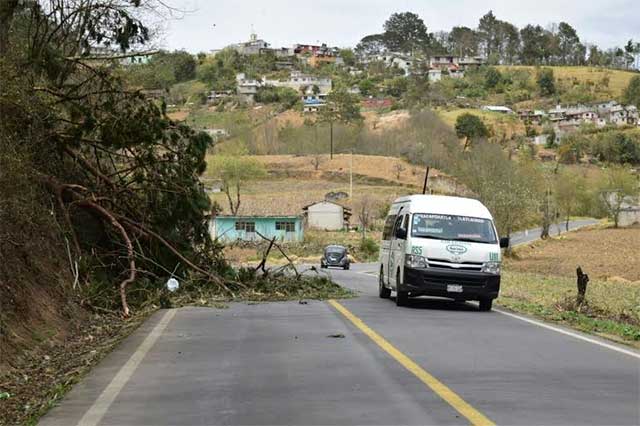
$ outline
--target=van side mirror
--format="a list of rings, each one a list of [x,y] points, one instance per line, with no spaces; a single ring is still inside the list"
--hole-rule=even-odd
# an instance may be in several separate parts
[[[508,237],[502,237],[499,242],[500,248],[508,248],[510,244],[510,238]]]
[[[395,234],[396,239],[398,239],[405,240],[407,237],[407,230],[401,227],[396,229]]]

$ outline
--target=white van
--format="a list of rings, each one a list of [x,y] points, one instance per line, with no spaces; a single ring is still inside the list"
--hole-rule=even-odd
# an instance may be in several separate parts
[[[445,297],[461,301],[477,300],[482,311],[490,311],[493,299],[498,297],[500,282],[501,248],[509,246],[509,238],[499,239],[492,216],[486,207],[477,200],[466,198],[430,195],[413,195],[397,199],[391,206],[384,228],[379,259],[379,294],[381,298],[389,298],[393,289],[396,293],[396,305],[401,306],[406,305],[409,298],[423,295]]]

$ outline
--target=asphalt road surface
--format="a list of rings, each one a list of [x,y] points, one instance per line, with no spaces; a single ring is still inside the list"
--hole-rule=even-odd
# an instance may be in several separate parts
[[[541,232],[541,228],[536,228],[523,231],[514,232],[511,236],[511,242],[512,246],[527,243],[539,239]],[[599,221],[594,219],[580,219],[580,220],[569,221],[569,230],[573,230],[587,226],[599,223]],[[550,235],[555,236],[560,234],[566,232],[566,222],[561,222],[550,225]]]
[[[396,307],[392,300],[378,299],[375,265],[362,264],[349,271],[330,271],[335,280],[359,293],[359,297],[335,302],[320,301],[254,304],[234,303],[227,309],[191,308],[159,311],[78,384],[57,407],[41,420],[42,425],[298,425],[502,424],[507,425],[640,425],[640,353],[622,346],[499,311],[479,312],[475,303],[462,304],[440,299],[413,299],[407,308]]]

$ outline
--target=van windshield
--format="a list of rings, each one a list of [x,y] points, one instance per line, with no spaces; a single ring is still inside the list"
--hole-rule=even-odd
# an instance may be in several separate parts
[[[411,237],[464,241],[493,244],[497,242],[495,231],[491,220],[487,219],[464,216],[420,213],[415,213],[412,218]]]

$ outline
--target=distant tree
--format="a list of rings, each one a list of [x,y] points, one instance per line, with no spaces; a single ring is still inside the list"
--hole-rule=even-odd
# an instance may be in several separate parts
[[[399,76],[384,82],[385,88],[385,93],[390,96],[397,98],[400,98],[407,91],[408,85],[408,79],[402,76]]]
[[[476,139],[488,137],[490,133],[482,120],[476,115],[468,113],[463,113],[456,119],[455,128],[455,132],[459,138],[465,138],[464,151]]]
[[[451,53],[462,56],[473,56],[478,54],[478,48],[479,38],[477,33],[473,29],[462,26],[457,26],[452,28],[448,35],[448,46]]]
[[[584,63],[586,51],[585,46],[581,43],[576,31],[572,26],[565,22],[561,22],[558,26],[558,31],[557,35],[559,43],[558,44],[560,60],[560,64],[580,65]]]
[[[485,57],[490,58],[493,54],[498,52],[501,44],[500,35],[500,21],[495,16],[491,10],[479,19],[478,32]]]
[[[357,55],[364,56],[371,56],[383,53],[387,48],[385,43],[385,39],[384,34],[372,34],[362,38],[354,50]]]
[[[393,170],[396,176],[396,180],[400,180],[401,177],[401,173],[406,169],[401,162],[396,162],[393,166]]]
[[[343,60],[345,65],[350,66],[354,66],[356,62],[354,51],[351,49],[340,49],[339,54],[340,56]]]
[[[636,178],[622,166],[614,166],[607,171],[605,179],[601,184],[599,190],[601,203],[611,220],[613,220],[615,229],[619,226],[619,219],[622,209],[625,204],[633,204],[637,202],[638,190],[638,183]]]
[[[320,122],[328,123],[330,127],[330,159],[333,159],[333,153],[334,123],[342,123],[346,124],[357,123],[361,123],[363,118],[360,112],[360,105],[358,97],[349,93],[343,88],[339,88],[329,93],[327,97],[325,106],[320,110],[319,119]]]
[[[264,166],[256,160],[247,157],[239,156],[219,156],[214,157],[210,167],[215,177],[221,180],[223,185],[222,189],[227,197],[231,214],[235,215],[238,213],[241,202],[241,194],[242,188],[247,182],[265,176],[265,171]]]
[[[533,65],[543,63],[544,58],[548,56],[547,52],[549,39],[548,38],[548,32],[538,25],[528,25],[520,30],[520,35],[522,44],[521,53],[521,61],[525,64]]]
[[[162,51],[153,55],[147,64],[140,64],[135,67],[140,68],[144,68],[152,75],[157,76],[165,73],[171,76],[169,80],[169,85],[193,79],[196,77],[196,72],[197,62],[194,56],[185,51],[176,51],[172,52]]]
[[[553,69],[549,68],[543,68],[538,72],[537,79],[537,84],[539,89],[542,96],[550,96],[556,93],[555,81]]]
[[[366,230],[370,227],[372,218],[375,214],[376,207],[373,198],[368,195],[367,194],[356,203],[356,210],[358,219],[360,224],[360,228],[362,232],[362,241],[364,242],[366,239]]]
[[[502,37],[501,54],[502,62],[508,64],[513,64],[517,59],[520,53],[521,45],[520,33],[517,27],[510,23],[509,22],[501,21],[501,29]]]
[[[375,90],[375,85],[373,81],[369,79],[362,79],[358,85],[361,95],[365,96],[369,96],[374,94]]]
[[[488,67],[485,73],[484,87],[488,89],[492,89],[499,85],[502,81],[502,74],[494,67]]]
[[[432,37],[428,32],[423,20],[416,14],[408,11],[403,13],[394,13],[387,20],[384,25],[384,43],[389,50],[411,54],[415,54],[419,52],[424,52],[431,47]]]
[[[317,171],[322,163],[323,161],[323,159],[321,155],[320,154],[316,154],[311,156],[311,160],[310,161],[313,166],[315,171]]]
[[[628,85],[623,94],[623,102],[628,105],[634,105],[640,109],[640,75],[635,75],[630,81]]]
[[[556,176],[554,192],[555,202],[558,207],[560,213],[565,219],[565,229],[569,231],[569,225],[570,217],[578,211],[579,206],[579,202],[586,190],[586,181],[582,175],[569,168],[564,168]]]

